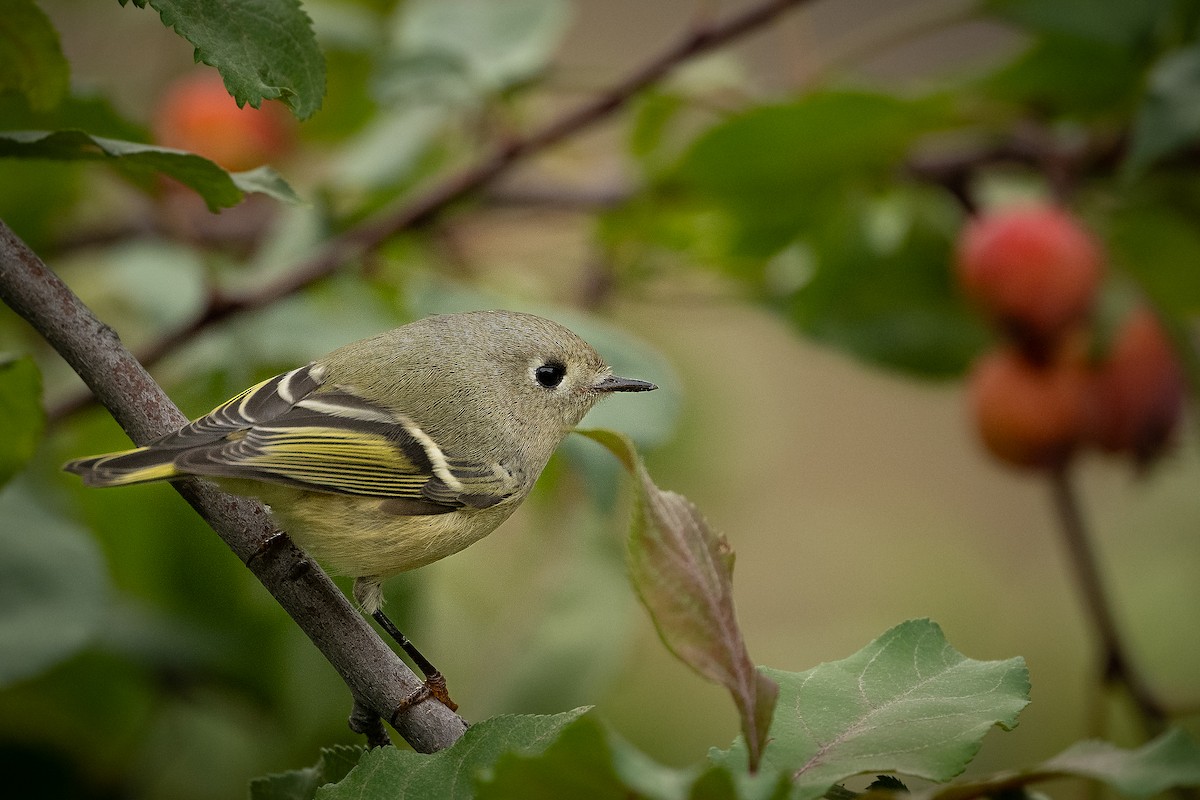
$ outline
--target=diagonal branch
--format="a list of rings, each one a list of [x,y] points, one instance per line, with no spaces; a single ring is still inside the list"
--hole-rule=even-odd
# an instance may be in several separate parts
[[[439,702],[423,702],[396,716],[394,712],[422,684],[391,649],[385,645],[320,568],[311,562],[286,536],[275,531],[261,503],[225,494],[207,481],[189,480],[172,484],[240,558],[323,653],[352,691],[356,712],[364,705],[389,721],[416,750],[430,752],[449,746],[465,732],[465,723]],[[135,442],[142,443],[182,425],[186,420],[108,326],[101,323],[68,287],[0,220],[0,299],[25,319],[70,364]]]
[[[811,0],[766,0],[722,21],[700,26],[593,99],[525,135],[501,144],[480,162],[448,177],[413,199],[369,219],[329,240],[320,251],[275,280],[249,293],[235,296],[213,296],[202,313],[137,354],[141,363],[149,367],[203,331],[235,315],[259,309],[313,285],[352,262],[376,250],[397,234],[427,225],[460,202],[479,193],[520,162],[543,151],[609,117],[645,89],[657,83],[682,64],[728,44],[771,23],[786,12]],[[52,419],[60,418],[88,404],[88,398],[72,398],[49,412]]]

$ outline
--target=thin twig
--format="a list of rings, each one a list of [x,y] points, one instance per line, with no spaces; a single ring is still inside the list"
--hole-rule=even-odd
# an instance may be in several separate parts
[[[969,215],[980,211],[972,192],[974,182],[982,170],[1005,164],[1019,165],[1043,173],[1057,202],[1067,204],[1079,181],[1087,174],[1098,171],[1108,174],[1123,155],[1126,143],[1121,136],[1103,136],[1071,142],[1062,142],[1042,126],[1030,121],[1018,125],[1006,139],[973,144],[958,149],[945,147],[937,152],[913,154],[905,165],[908,174],[919,180],[941,186],[949,192]]]
[[[1055,507],[1069,558],[1074,568],[1086,611],[1101,649],[1101,681],[1105,686],[1120,685],[1126,688],[1150,736],[1159,735],[1165,728],[1169,714],[1137,670],[1121,635],[1100,572],[1100,567],[1089,536],[1068,466],[1062,466],[1052,471],[1051,480]]]
[[[781,15],[812,0],[768,0],[720,22],[691,30],[678,42],[657,55],[597,97],[523,137],[517,137],[503,143],[479,163],[445,179],[417,197],[365,221],[331,239],[318,253],[298,264],[276,280],[246,294],[220,298],[187,323],[137,353],[141,363],[149,367],[205,330],[235,315],[262,308],[304,289],[373,251],[401,232],[422,227],[465,199],[478,193],[517,164],[604,120],[645,89],[661,81],[680,65],[766,26]],[[71,398],[48,411],[52,421],[88,405],[89,399]]]
[[[388,719],[423,684],[382,641],[326,575],[285,536],[274,529],[261,503],[219,492],[213,483],[192,479],[171,484],[246,565],[328,659],[346,683],[356,704],[374,708],[376,715]],[[137,444],[182,426],[186,420],[108,326],[101,323],[68,287],[0,220],[0,299],[28,322],[68,362]],[[438,701],[417,704],[398,715],[392,725],[417,751],[430,752],[447,747],[463,735],[466,724]]]

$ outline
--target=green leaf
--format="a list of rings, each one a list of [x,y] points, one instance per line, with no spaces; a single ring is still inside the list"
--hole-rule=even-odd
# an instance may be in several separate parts
[[[229,173],[234,185],[244,193],[260,193],[289,204],[300,204],[304,202],[284,179],[273,168],[264,165],[251,170]]]
[[[1135,797],[1147,797],[1175,787],[1200,785],[1200,747],[1194,739],[1183,730],[1173,729],[1135,750],[1124,750],[1104,741],[1086,741],[1078,743],[1043,764],[1040,769],[1045,772],[1089,778],[1103,782],[1124,795]]]
[[[764,757],[766,768],[791,772],[796,786],[795,800],[812,800],[821,796],[836,783],[856,774],[896,772],[940,782],[959,774],[977,753],[985,733],[994,725],[1012,729],[1020,711],[1028,702],[1028,672],[1021,658],[987,662],[970,660],[949,646],[939,626],[928,620],[913,620],[893,628],[853,656],[840,661],[823,664],[802,673],[765,670],[780,686],[779,704]],[[731,753],[717,753],[718,762],[727,762]]]
[[[531,754],[506,753],[497,758],[495,766],[478,781],[477,800],[558,800],[565,797],[574,800],[618,800],[631,797],[680,797],[680,775],[655,764],[639,752],[614,737],[591,715],[581,718],[561,731],[551,743],[540,752]],[[633,788],[643,782],[651,784],[676,783],[663,794],[652,795]]]
[[[1134,122],[1125,166],[1128,171],[1136,174],[1160,159],[1173,154],[1195,142],[1200,135],[1200,44],[1195,44],[1166,55],[1152,67],[1147,79],[1146,93]]]
[[[299,119],[306,119],[319,109],[325,90],[325,65],[309,18],[297,0],[241,0],[231,3],[208,0],[132,0],[137,7],[143,8],[148,4],[158,12],[164,25],[173,29],[195,47],[195,61],[216,67],[223,77],[227,89],[240,105],[249,104],[257,109],[264,99],[282,99]],[[129,0],[119,0],[124,6]]]
[[[107,571],[102,555],[86,531],[47,510],[47,499],[36,497],[23,483],[9,485],[0,496],[0,565],[0,687],[34,675],[75,653],[87,644],[100,629],[105,616],[108,593]]]
[[[39,370],[31,357],[7,359],[0,353],[0,419],[4,420],[5,435],[0,438],[0,488],[24,467],[25,463],[31,458],[41,437],[45,421],[41,401],[41,380]]]
[[[212,211],[238,204],[247,192],[260,192],[286,202],[295,202],[297,197],[284,180],[268,166],[242,173],[229,173],[211,161],[192,153],[150,145],[95,136],[76,130],[57,131],[0,131],[0,157],[55,160],[59,161],[100,160],[108,161],[136,175],[151,171],[160,172],[183,183],[198,192]]]
[[[36,253],[50,253],[61,239],[62,234],[78,223],[73,213],[76,204],[84,194],[84,168],[78,163],[54,163],[30,160],[1,159],[0,164],[0,218]],[[29,187],[36,187],[36,191],[31,191]]]
[[[414,0],[402,6],[397,39],[403,64],[424,68],[438,64],[452,73],[457,72],[477,91],[496,92],[529,80],[544,69],[565,32],[570,13],[570,5],[562,0],[508,0],[500,4],[489,0]]]
[[[150,140],[150,134],[146,128],[125,118],[113,106],[109,98],[99,94],[78,93],[67,96],[51,110],[34,109],[23,95],[11,94],[0,96],[0,127],[6,130],[39,130],[80,129],[97,136],[146,142]]]
[[[1125,0],[1056,0],[1052,3],[1041,0],[990,0],[986,6],[989,11],[1017,25],[1036,32],[1061,34],[1106,44],[1131,48],[1147,45],[1154,34],[1156,26],[1169,9],[1172,0],[1140,0],[1136,3]]]
[[[451,114],[445,107],[433,104],[411,104],[392,110],[386,110],[378,114],[358,133],[343,143],[340,155],[335,159],[334,178],[343,185],[356,188],[378,189],[396,185],[411,178],[434,147],[442,141]]]
[[[886,95],[846,92],[817,93],[787,105],[758,107],[711,128],[690,147],[673,176],[675,187],[707,199],[730,214],[738,229],[732,245],[735,254],[762,258],[773,254],[825,215],[831,203],[839,203],[851,187],[889,182],[917,136],[946,124],[950,118],[945,102],[936,99],[906,100]]]
[[[811,277],[804,276],[798,289],[776,302],[801,332],[816,340],[840,348],[872,364],[926,378],[943,378],[961,375],[989,340],[989,332],[961,297],[952,276],[951,232],[959,223],[957,212],[943,207],[944,199],[924,193],[896,195],[865,206],[855,203],[830,208],[828,219],[811,233]],[[789,254],[785,251],[763,276],[750,279],[770,283],[773,268]]]
[[[1182,315],[1200,312],[1200,271],[1195,267],[1200,261],[1200,234],[1190,216],[1173,208],[1165,201],[1120,210],[1113,215],[1110,242],[1113,262],[1136,281],[1139,287],[1156,306]]]
[[[494,764],[501,754],[510,751],[541,752],[555,739],[562,729],[581,716],[587,709],[577,709],[551,716],[509,715],[495,717],[471,726],[460,740],[447,749],[428,755],[391,748],[378,748],[365,753],[355,768],[339,783],[319,789],[316,796],[321,800],[377,798],[410,798],[416,800],[433,797],[455,800],[475,797],[472,782],[474,775]]]
[[[699,773],[688,788],[687,800],[784,800],[791,797],[792,787],[790,776],[784,773],[763,771],[753,774],[737,771],[731,771],[723,766],[710,764],[708,768]]]
[[[1045,34],[1039,38],[1011,64],[981,79],[981,85],[985,92],[1001,100],[1019,103],[1056,114],[1076,114],[1088,116],[1111,116],[1128,114],[1141,88],[1144,66],[1128,49],[1077,37],[1055,34]]]
[[[33,0],[6,0],[4,11],[0,16],[0,95],[12,89],[24,95],[33,109],[48,110],[57,104],[67,93],[69,81],[69,66],[62,51],[58,35],[51,21],[37,6]]]
[[[658,91],[648,91],[636,99],[628,143],[630,153],[647,167],[656,165],[672,123],[682,111],[688,108],[688,99],[677,93]]]
[[[323,748],[317,764],[308,768],[270,775],[252,780],[249,792],[251,800],[313,800],[319,787],[339,782],[356,766],[364,751],[361,746],[336,745],[329,748]]]
[[[1066,778],[1083,778],[1103,783],[1122,795],[1138,798],[1148,797],[1173,788],[1200,786],[1200,745],[1182,729],[1171,729],[1138,749],[1126,750],[1107,742],[1092,740],[1077,743],[1058,755],[1035,767],[1017,772],[1007,771],[985,779],[927,788],[913,794],[913,800],[967,800],[978,797],[1000,797],[1034,784]]]
[[[481,800],[630,800],[782,800],[790,791],[788,776],[776,773],[756,776],[737,774],[720,765],[710,765],[704,769],[690,768],[679,770],[659,765],[610,731],[590,714],[574,721],[560,732],[554,741],[537,754],[507,752],[497,760],[493,769],[482,774],[479,780],[477,797]]]
[[[663,641],[676,656],[703,677],[729,690],[739,713],[743,735],[748,745],[748,761],[751,772],[757,767],[779,688],[756,668],[750,658],[736,616],[732,594],[733,553],[726,540],[709,526],[693,503],[683,496],[656,487],[627,436],[603,429],[577,431],[608,448],[636,478],[637,503],[629,540],[630,572],[636,590]]]

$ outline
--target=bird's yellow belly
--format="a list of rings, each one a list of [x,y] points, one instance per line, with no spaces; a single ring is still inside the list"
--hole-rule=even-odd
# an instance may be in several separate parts
[[[490,533],[508,517],[519,503],[512,500],[484,509],[464,509],[444,514],[407,516],[386,512],[381,499],[311,492],[274,487],[265,500],[278,524],[310,555],[336,574],[381,579],[426,565],[462,550]]]

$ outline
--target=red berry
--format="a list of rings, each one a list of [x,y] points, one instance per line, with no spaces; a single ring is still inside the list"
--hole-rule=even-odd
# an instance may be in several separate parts
[[[1063,210],[1045,205],[1007,210],[981,216],[964,227],[957,248],[958,278],[967,295],[1025,350],[1036,355],[1050,352],[1059,335],[1088,316],[1102,272],[1102,249],[1078,219]]]
[[[282,105],[267,101],[258,110],[248,106],[240,108],[227,91],[219,75],[215,71],[207,70],[186,76],[170,84],[155,113],[153,125],[157,142],[164,146],[189,151],[208,158],[230,171],[241,171],[260,166],[286,153],[292,144],[295,123]]]
[[[1085,420],[1085,401],[1088,384],[1086,372],[1078,359],[1060,358],[1049,364],[1035,364],[1014,348],[1005,348],[987,354],[976,363],[969,380],[969,390],[978,431],[985,446],[996,457],[1014,466],[1033,468],[1049,468],[1065,463],[1079,443]]]
[[[1098,445],[1108,452],[1131,454],[1141,465],[1151,461],[1162,452],[1178,423],[1183,409],[1185,386],[1183,371],[1160,322],[1150,308],[1140,307],[1128,316],[1115,336],[1110,351],[1093,373],[1088,436]]]

